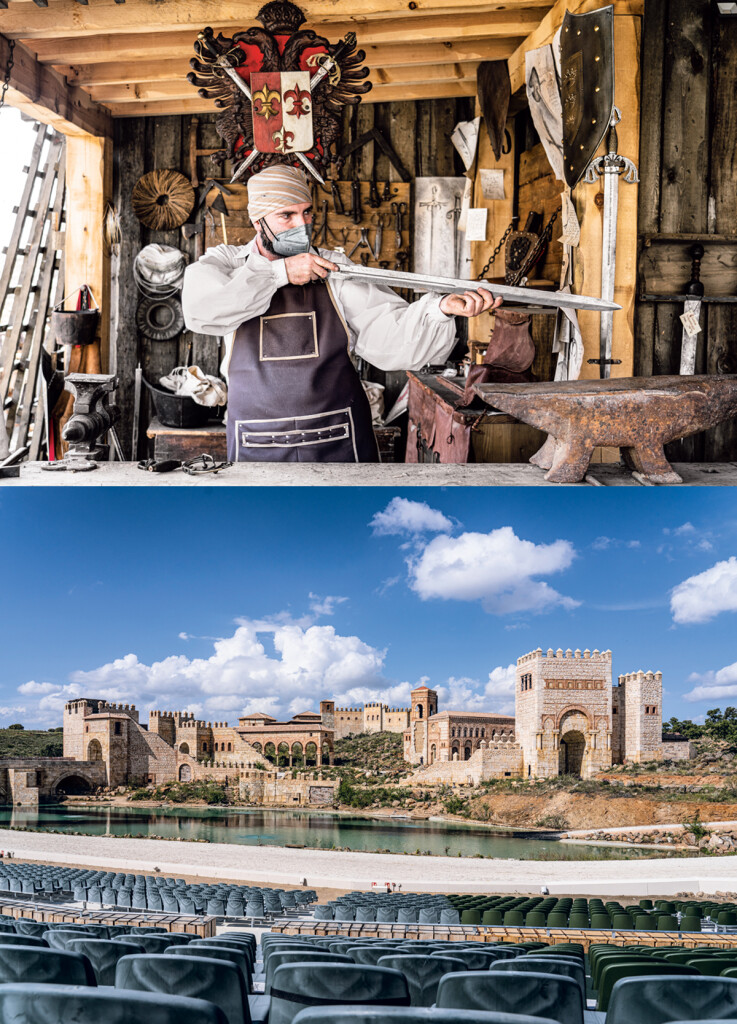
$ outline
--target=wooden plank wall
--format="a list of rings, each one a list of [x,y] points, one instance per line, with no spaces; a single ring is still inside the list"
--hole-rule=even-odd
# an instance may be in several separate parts
[[[133,186],[140,176],[154,169],[175,168],[189,177],[189,115],[161,117],[115,119],[114,168],[114,202],[121,217],[123,237],[119,253],[113,260],[111,366],[122,378],[116,399],[122,413],[120,436],[127,458],[130,454],[133,407],[133,376],[139,357],[145,377],[152,382],[186,360],[188,348],[192,344],[190,361],[201,366],[206,373],[216,373],[218,363],[218,339],[184,332],[176,341],[154,342],[139,337],[134,320],[140,296],[132,275],[134,257],[144,245],[154,242],[179,247],[193,259],[194,241],[184,239],[180,231],[157,232],[147,229],[135,218],[130,201]],[[344,139],[349,141],[376,125],[393,145],[406,170],[414,177],[462,174],[463,168],[448,137],[457,122],[473,116],[473,99],[463,98],[361,105],[346,112]],[[347,160],[340,177],[369,179],[374,173],[379,180],[400,180],[379,148],[372,143]],[[220,145],[215,129],[215,114],[199,116],[198,148],[214,148]],[[392,402],[403,382],[404,374],[382,374],[377,371],[371,377],[386,384],[388,404]],[[141,457],[149,414],[148,397],[143,395],[139,452],[134,457]],[[200,181],[218,172],[208,158],[199,158],[198,167]]]
[[[642,77],[642,119],[640,167],[638,262],[638,293],[681,294],[690,277],[690,239],[658,239],[664,235],[718,236],[720,241],[706,242],[702,273],[707,295],[737,295],[737,191],[735,187],[735,153],[737,149],[737,18],[720,16],[710,0],[661,0],[645,4]],[[679,373],[682,303],[637,302],[635,374],[675,374]],[[711,304],[703,306],[695,373],[737,373],[737,304]],[[733,421],[668,447],[669,459],[716,461],[737,459],[737,424]]]

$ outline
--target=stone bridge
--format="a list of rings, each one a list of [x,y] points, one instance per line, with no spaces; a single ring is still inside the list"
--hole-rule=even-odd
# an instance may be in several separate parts
[[[50,801],[61,795],[93,793],[96,789],[107,785],[107,773],[104,761],[79,761],[69,758],[40,758],[3,758],[0,762],[0,802],[7,805],[36,805],[42,801]]]

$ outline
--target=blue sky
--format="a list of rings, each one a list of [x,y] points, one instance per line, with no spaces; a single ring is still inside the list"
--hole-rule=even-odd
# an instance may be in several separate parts
[[[133,488],[120,490],[71,488],[8,489],[0,495],[4,580],[0,602],[0,726],[17,721],[46,728],[60,723],[64,700],[82,695],[134,702],[142,709],[188,709],[209,720],[235,720],[243,708],[281,715],[316,706],[321,695],[349,703],[378,698],[403,706],[412,687],[423,681],[439,690],[441,708],[513,711],[512,667],[517,657],[535,648],[612,649],[615,675],[639,669],[664,671],[664,716],[702,718],[707,709],[737,703],[737,501],[729,488],[505,489],[255,489]]]

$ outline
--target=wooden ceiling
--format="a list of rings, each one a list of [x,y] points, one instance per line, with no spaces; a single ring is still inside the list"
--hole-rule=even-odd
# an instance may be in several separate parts
[[[38,68],[35,75],[65,83],[71,95],[81,97],[81,107],[91,105],[114,117],[213,111],[213,102],[201,99],[186,79],[197,33],[207,25],[228,35],[254,25],[264,0],[11,0],[0,0],[0,34],[21,44],[15,54]],[[307,17],[307,25],[335,42],[349,31],[357,32],[359,46],[365,50],[373,88],[363,101],[375,102],[475,95],[477,67],[481,60],[509,59],[514,89],[522,84],[524,40],[546,42],[567,7],[575,11],[601,5],[601,0],[496,0],[306,0],[299,4]]]

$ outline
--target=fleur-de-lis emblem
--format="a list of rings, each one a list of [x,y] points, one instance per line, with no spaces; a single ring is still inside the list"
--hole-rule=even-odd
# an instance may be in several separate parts
[[[272,138],[276,146],[276,151],[280,153],[287,153],[291,148],[291,143],[294,139],[294,135],[292,132],[286,131],[283,126],[280,131],[273,133]]]
[[[279,92],[273,90],[269,90],[265,83],[261,90],[253,94],[253,110],[256,115],[262,117],[267,121],[272,117],[277,116],[279,112],[280,96]]]
[[[311,97],[310,91],[300,89],[296,83],[293,88],[284,92],[284,101],[292,100],[292,109],[286,112],[291,116],[300,117],[304,115],[308,115],[311,111],[310,101]]]

